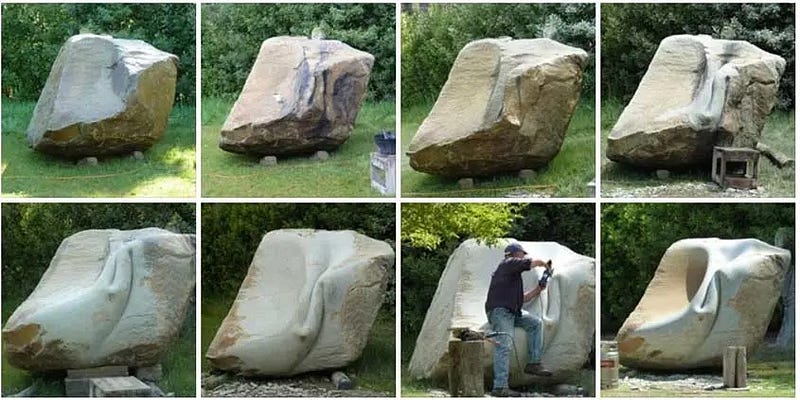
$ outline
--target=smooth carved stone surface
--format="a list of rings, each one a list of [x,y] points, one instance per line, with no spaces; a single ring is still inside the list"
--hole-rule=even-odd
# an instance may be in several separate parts
[[[177,72],[177,57],[139,40],[116,39],[109,36],[82,34],[69,38],[57,56],[33,113],[27,132],[28,143],[34,150],[70,158],[126,154],[147,149],[163,136],[174,101]]]
[[[510,385],[515,386],[537,382],[554,383],[573,375],[586,361],[593,346],[595,285],[594,278],[595,264],[594,259],[576,253],[566,247],[554,242],[520,242],[526,251],[534,258],[553,261],[554,273],[545,291],[536,299],[525,304],[523,310],[543,319],[544,333],[542,365],[555,373],[551,379],[539,378],[521,372],[527,361],[527,345],[525,333],[521,328],[516,328],[510,358]],[[411,376],[418,379],[431,378],[436,381],[446,380],[449,362],[448,343],[451,339],[450,328],[468,328],[479,331],[491,331],[484,308],[491,276],[503,257],[503,249],[506,239],[501,239],[496,247],[488,247],[471,239],[462,243],[451,256],[443,273],[419,334],[409,366]],[[484,375],[491,378],[494,345],[487,341],[484,347]],[[544,268],[537,268],[523,274],[524,289],[529,290],[536,285]]]
[[[251,376],[285,376],[346,366],[360,356],[385,293],[389,271],[394,262],[394,252],[388,244],[351,231],[316,231],[307,230],[278,230],[267,233],[259,244],[246,277],[232,306],[209,347],[206,356],[214,368]]]
[[[680,370],[702,367],[720,367],[726,346],[746,346],[748,354],[753,354],[756,347],[762,341],[781,291],[781,286],[791,259],[790,252],[754,239],[722,240],[713,238],[679,240],[667,249],[655,273],[638,305],[626,320],[617,335],[621,363],[629,367],[653,369]]]
[[[222,128],[219,146],[224,150],[231,152],[256,155],[292,155],[312,153],[318,150],[332,151],[348,139],[364,98],[374,58],[371,54],[353,48],[342,42],[334,40],[318,40],[301,37],[274,37],[263,42],[255,63],[240,94]]]
[[[785,60],[776,55],[768,53],[745,41],[718,40],[707,36],[678,35],[665,38],[661,43],[633,97],[620,116],[608,138],[607,157],[614,161],[651,168],[667,168],[697,165],[710,165],[713,146],[755,147],[767,118],[775,104],[780,79],[785,69]]]
[[[129,231],[109,230],[89,230],[76,233],[63,241],[34,291],[13,313],[2,330],[4,355],[15,367],[37,371],[88,368],[109,365],[145,366],[158,364],[180,332],[195,284],[195,235],[177,234],[156,227]]]
[[[545,165],[557,155],[563,142],[569,122],[579,99],[583,71],[588,55],[582,50],[547,39],[484,39],[469,43],[460,52],[432,110],[419,128],[409,147],[410,164],[415,170],[432,174],[454,177],[477,176],[535,168]]]

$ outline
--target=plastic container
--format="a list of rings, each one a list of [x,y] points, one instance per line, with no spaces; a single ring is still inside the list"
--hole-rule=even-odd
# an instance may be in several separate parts
[[[395,133],[391,131],[382,131],[374,136],[374,140],[380,154],[385,155],[394,155],[396,151],[395,149],[396,145],[395,146],[396,140]]]

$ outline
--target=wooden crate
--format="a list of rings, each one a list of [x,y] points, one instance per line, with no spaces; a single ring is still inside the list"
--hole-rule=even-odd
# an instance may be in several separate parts
[[[723,188],[733,187],[739,189],[753,189],[757,188],[758,171],[758,166],[760,154],[757,150],[749,148],[714,147],[712,159],[712,180],[718,184]]]

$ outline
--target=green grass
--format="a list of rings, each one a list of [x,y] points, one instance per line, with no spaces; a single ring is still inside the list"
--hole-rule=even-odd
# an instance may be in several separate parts
[[[194,397],[196,392],[195,357],[195,311],[190,309],[179,336],[174,342],[162,362],[163,378],[156,384],[166,393],[174,392],[177,397]],[[64,376],[63,372],[46,374],[34,373],[16,368],[3,357],[2,362],[2,393],[4,397],[17,393],[32,385],[36,387],[34,395],[38,397],[64,397],[65,391],[63,382]],[[4,293],[3,297],[2,314],[3,325],[25,297],[11,297]]]
[[[742,391],[719,390],[707,391],[701,390],[697,391],[653,390],[632,390],[628,387],[622,385],[612,390],[601,390],[601,397],[776,397],[795,398],[795,375],[794,350],[779,349],[763,345],[756,353],[754,357],[748,357],[748,390]],[[721,371],[717,373],[721,375]]]
[[[557,197],[585,197],[589,195],[586,184],[595,177],[595,116],[593,100],[581,99],[570,122],[565,139],[560,151],[550,164],[538,170],[538,175],[535,181],[529,183],[514,175],[499,176],[475,179],[475,189],[460,190],[455,179],[440,177],[419,172],[412,169],[406,152],[417,130],[432,108],[432,104],[422,104],[402,110],[401,126],[403,151],[402,160],[402,188],[403,196],[410,197],[502,197],[512,192],[520,192],[549,195]]]
[[[354,380],[359,389],[383,392],[394,397],[395,389],[395,320],[393,316],[381,309],[374,323],[366,345],[360,357],[344,369],[345,373]],[[201,328],[201,368],[203,372],[211,371],[211,366],[204,356],[211,342],[227,312],[233,299],[204,298],[202,305]]]
[[[195,108],[177,105],[173,108],[164,137],[151,148],[145,151],[146,162],[137,162],[126,156],[102,159],[96,167],[77,167],[74,162],[35,152],[27,146],[26,130],[35,106],[34,102],[19,102],[3,99],[2,108],[2,189],[4,197],[193,197],[195,192]]]
[[[601,144],[601,169],[602,189],[605,197],[607,191],[617,192],[621,190],[664,185],[673,187],[657,195],[667,197],[713,197],[717,192],[690,190],[683,188],[680,184],[711,182],[710,167],[683,171],[671,171],[668,181],[657,179],[653,170],[622,165],[606,158],[607,138],[624,108],[624,104],[618,100],[611,99],[602,101],[601,120],[602,139]],[[793,158],[794,154],[795,120],[794,111],[786,111],[774,110],[767,121],[760,141]],[[759,163],[759,186],[764,186],[766,190],[764,195],[768,197],[794,197],[794,168],[779,169],[766,158],[762,157]]]
[[[395,130],[395,102],[367,103],[363,104],[349,139],[331,154],[331,158],[324,162],[316,162],[304,157],[279,158],[277,166],[267,167],[258,166],[258,158],[226,152],[218,147],[220,130],[232,106],[232,102],[216,98],[205,98],[202,102],[202,191],[203,197],[379,197],[379,193],[370,187],[369,160],[374,147],[373,135],[382,129]]]

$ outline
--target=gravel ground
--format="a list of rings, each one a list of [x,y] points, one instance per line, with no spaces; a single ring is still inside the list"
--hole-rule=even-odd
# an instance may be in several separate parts
[[[291,378],[264,380],[252,380],[224,375],[214,375],[202,374],[202,396],[207,397],[393,397],[394,394],[360,389],[344,390],[336,390],[328,378],[321,376],[303,376]]]
[[[731,188],[723,190],[717,185],[711,182],[706,183],[677,183],[654,186],[632,187],[615,187],[601,186],[602,193],[602,197],[607,198],[633,198],[656,197],[709,197],[732,198],[747,198],[770,197],[763,186],[750,190],[739,190]]]
[[[642,373],[638,373],[632,376],[626,376],[620,379],[620,384],[634,391],[663,390],[680,392],[689,391],[712,390],[723,388],[723,380],[721,376],[713,375],[689,374],[655,375]]]

